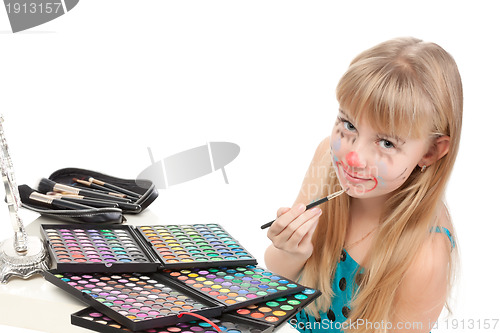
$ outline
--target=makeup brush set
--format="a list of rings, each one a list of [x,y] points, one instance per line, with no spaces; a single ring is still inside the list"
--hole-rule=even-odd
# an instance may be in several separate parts
[[[36,189],[26,185],[19,185],[19,191],[21,200],[24,207],[50,217],[69,222],[103,224],[124,222],[123,213],[136,214],[141,212],[156,199],[158,193],[153,183],[148,180],[135,180],[118,178],[89,170],[74,168],[64,168],[55,172],[47,178],[42,178]]]
[[[59,225],[41,224],[41,230],[55,268],[43,273],[46,280],[91,306],[72,315],[71,320],[73,324],[101,332],[120,333],[132,331],[141,332],[237,332],[268,333],[289,319],[320,295],[319,291],[310,289],[258,266],[255,258],[219,224],[167,225],[140,226],[89,224],[78,225],[70,224]]]

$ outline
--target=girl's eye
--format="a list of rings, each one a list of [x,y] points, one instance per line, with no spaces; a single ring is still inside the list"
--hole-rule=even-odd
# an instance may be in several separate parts
[[[345,129],[352,132],[355,131],[356,131],[356,129],[354,125],[348,121],[347,120],[343,120],[343,124]]]
[[[380,139],[379,144],[382,148],[388,149],[395,148],[394,144],[393,143],[389,141],[384,139]]]

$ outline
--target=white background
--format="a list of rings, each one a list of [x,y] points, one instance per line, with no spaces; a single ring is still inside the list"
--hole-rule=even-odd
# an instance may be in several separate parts
[[[316,146],[330,132],[338,106],[334,94],[336,83],[352,58],[365,49],[390,38],[409,35],[440,44],[455,57],[463,79],[465,102],[461,148],[448,190],[447,200],[456,226],[462,259],[461,278],[455,293],[454,314],[434,332],[493,331],[479,328],[477,322],[500,317],[498,277],[498,241],[500,233],[498,210],[498,147],[500,75],[498,34],[500,27],[496,1],[418,1],[178,1],[82,0],[72,11],[53,21],[21,33],[12,34],[6,12],[0,7],[0,107],[19,183],[35,187],[39,178],[48,176],[57,169],[71,166],[91,169],[126,178],[134,178],[150,164],[147,147],[151,147],[156,160],[213,141],[230,141],[241,146],[241,154],[225,168],[230,182],[225,185],[221,171],[162,191],[150,209],[165,217],[165,223],[217,222],[227,228],[264,265],[263,254],[268,241],[260,225],[274,218],[277,208],[292,204]],[[7,207],[0,210],[0,238],[11,236]],[[451,319],[476,321],[474,329],[451,330]],[[0,327],[1,332],[30,332],[26,330]],[[23,212],[27,223],[37,216]]]

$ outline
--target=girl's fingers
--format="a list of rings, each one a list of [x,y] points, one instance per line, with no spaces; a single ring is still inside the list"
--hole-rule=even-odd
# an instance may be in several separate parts
[[[285,212],[275,220],[269,229],[267,233],[268,237],[272,239],[274,236],[278,235],[284,231],[291,222],[303,212],[305,211],[305,205],[301,204],[296,205],[286,212]]]
[[[305,236],[313,226],[321,214],[321,209],[312,209],[303,213],[291,222],[290,222],[288,226],[272,239],[275,246],[282,249],[287,249],[291,251],[294,251]]]
[[[315,207],[311,209],[306,211],[300,215],[291,222],[289,224],[285,232],[288,232],[288,237],[290,238],[295,231],[297,230],[305,223],[322,212],[320,208],[319,207]]]
[[[291,246],[298,247],[303,243],[308,241],[307,238],[311,238],[317,225],[320,216],[322,212],[319,210],[311,216],[311,215],[297,228],[295,230],[289,237],[288,242]],[[307,214],[302,214],[305,215]]]
[[[300,247],[309,246],[311,243],[312,237],[314,233],[314,232],[318,225],[320,213],[316,219],[311,219],[314,221],[304,237],[302,238],[298,244],[299,249]]]
[[[290,211],[291,208],[287,207],[282,207],[278,209],[277,214],[277,218],[284,214],[285,213],[289,211]]]

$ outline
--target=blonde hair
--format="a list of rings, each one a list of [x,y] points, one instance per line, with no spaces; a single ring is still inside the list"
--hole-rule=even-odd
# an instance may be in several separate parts
[[[423,138],[445,135],[450,137],[449,151],[445,156],[434,163],[423,173],[416,167],[402,186],[396,190],[386,203],[380,221],[380,229],[374,239],[370,254],[362,275],[358,275],[356,280],[360,286],[353,298],[349,318],[353,321],[363,319],[367,322],[387,322],[395,303],[395,291],[419,249],[429,236],[429,230],[437,224],[435,216],[439,204],[443,202],[444,192],[456,158],[460,139],[463,103],[461,79],[455,62],[451,56],[438,45],[413,38],[400,38],[385,42],[363,52],[353,60],[337,86],[337,98],[341,107],[349,110],[349,114],[357,121],[362,117],[378,131],[406,137]],[[300,275],[301,283],[321,290],[324,294],[306,310],[318,318],[319,311],[326,312],[331,304],[332,292],[332,279],[343,248],[349,216],[350,196],[341,196],[329,202],[320,219],[312,240],[314,247],[313,253],[306,263]],[[337,189],[339,184],[332,167],[329,173],[329,186],[325,186],[323,196]],[[451,251],[448,287],[452,285],[454,255],[457,251]],[[373,332],[373,330],[359,329],[355,332]]]

